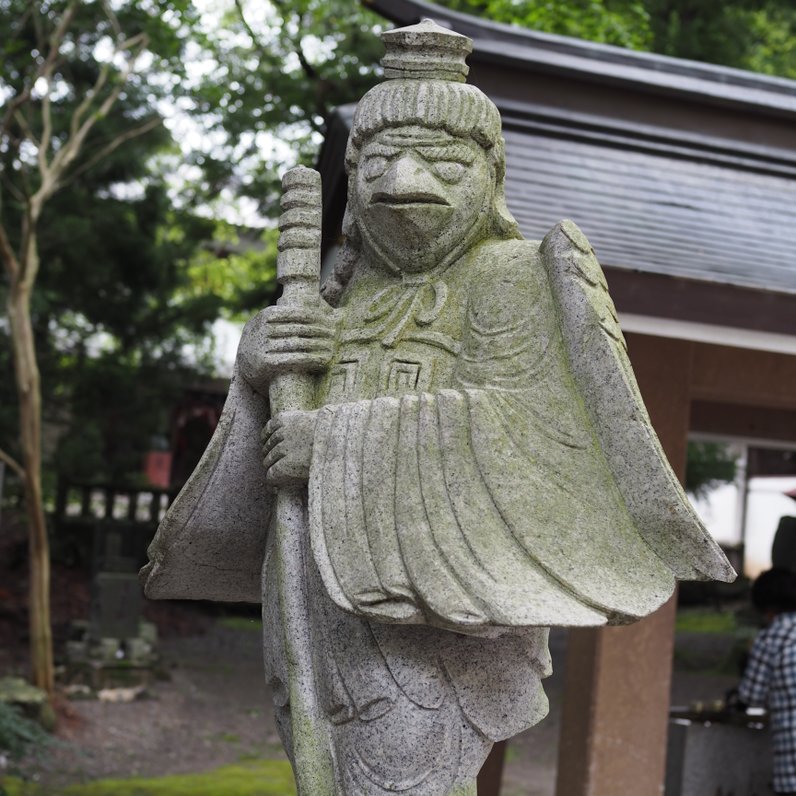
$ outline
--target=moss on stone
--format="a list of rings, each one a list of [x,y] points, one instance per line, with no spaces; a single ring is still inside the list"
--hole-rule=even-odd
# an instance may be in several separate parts
[[[0,783],[0,795],[5,796],[219,796],[295,796],[295,788],[290,764],[286,761],[269,760],[234,764],[203,773],[150,778],[108,779],[56,789],[49,788],[10,777]]]

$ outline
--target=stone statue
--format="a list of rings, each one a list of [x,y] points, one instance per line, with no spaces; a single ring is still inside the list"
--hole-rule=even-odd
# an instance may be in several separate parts
[[[479,89],[465,83],[471,40],[429,22],[385,33],[385,81],[365,94],[357,109],[346,155],[349,184],[344,246],[319,298],[317,281],[320,218],[318,175],[307,169],[286,175],[279,268],[285,295],[246,325],[224,415],[201,463],[159,528],[144,574],[149,597],[263,602],[266,668],[279,726],[302,796],[475,794],[475,777],[493,742],[511,736],[543,719],[548,705],[540,681],[550,673],[546,628],[628,623],[657,610],[672,594],[676,578],[732,580],[735,573],[697,518],[664,457],[640,397],[602,272],[587,239],[571,221],[560,222],[541,243],[522,240],[504,199],[505,156],[498,109]]]

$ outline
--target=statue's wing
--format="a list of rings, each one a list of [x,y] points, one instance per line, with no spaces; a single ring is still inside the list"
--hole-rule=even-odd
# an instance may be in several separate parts
[[[217,428],[201,460],[164,518],[149,549],[150,563],[140,572],[146,595],[154,599],[200,599],[259,603],[261,599],[261,571],[273,492],[265,485],[265,472],[261,464],[260,433],[267,419],[267,403],[236,371],[233,375],[227,400]]]
[[[611,470],[629,511],[645,541],[670,568],[678,579],[733,581],[735,572],[692,508],[662,449],[642,400],[602,270],[586,237],[572,221],[563,221],[551,230],[542,243],[542,254],[559,311],[560,321],[572,368]]]

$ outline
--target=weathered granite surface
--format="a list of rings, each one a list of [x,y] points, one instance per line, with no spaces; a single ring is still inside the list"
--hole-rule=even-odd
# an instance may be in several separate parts
[[[225,413],[206,455],[159,529],[144,576],[149,597],[263,601],[266,673],[274,690],[277,719],[303,795],[403,793],[412,796],[475,794],[475,777],[492,744],[542,720],[548,707],[540,681],[550,672],[546,627],[626,623],[647,615],[669,599],[677,578],[732,580],[733,571],[691,509],[661,450],[641,400],[601,269],[587,240],[571,221],[560,222],[541,243],[522,240],[503,196],[505,161],[499,113],[487,96],[465,82],[470,40],[427,21],[385,34],[385,80],[361,99],[346,155],[349,183],[344,246],[320,298],[317,289],[320,236],[319,180],[306,168],[286,174],[278,267],[285,295],[246,325]]]

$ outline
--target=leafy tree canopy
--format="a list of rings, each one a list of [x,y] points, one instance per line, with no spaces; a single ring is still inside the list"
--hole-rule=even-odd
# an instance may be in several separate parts
[[[456,10],[485,16],[496,21],[519,25],[540,31],[565,35],[683,58],[698,60],[796,79],[796,7],[791,0],[568,0],[562,3],[553,3],[548,0],[442,0],[440,4]]]
[[[266,216],[278,214],[279,176],[286,166],[301,162],[312,165],[321,142],[326,117],[336,106],[357,100],[376,81],[382,46],[374,32],[385,26],[384,20],[350,0],[273,0],[266,2],[247,0],[226,0],[218,13],[207,16],[204,42],[208,56],[216,66],[203,79],[195,82],[185,100],[190,114],[199,116],[203,129],[207,131],[206,144],[189,156],[203,170],[200,198],[214,198],[223,186],[232,186],[235,195],[252,199]]]
[[[650,48],[650,13],[646,3],[641,0],[569,0],[565,3],[555,3],[542,0],[444,0],[439,4],[455,10],[486,17],[492,20],[516,25],[543,32],[564,35],[631,48],[645,50]]]
[[[191,2],[114,3],[112,12],[100,2],[79,2],[61,46],[50,81],[35,78],[53,35],[68,14],[68,2],[0,1],[0,118],[9,120],[0,142],[0,219],[12,248],[17,249],[25,229],[26,203],[43,182],[39,151],[49,147],[53,158],[63,151],[81,110],[100,115],[42,212],[37,238],[41,266],[31,305],[42,383],[44,417],[62,431],[56,458],[60,470],[74,477],[113,480],[140,469],[140,452],[148,447],[148,435],[164,430],[168,400],[189,363],[185,347],[202,345],[209,324],[220,314],[221,296],[188,290],[190,275],[186,266],[200,242],[210,238],[215,224],[173,205],[164,176],[153,167],[153,156],[174,147],[159,110],[184,78],[186,49],[198,16]],[[0,446],[16,455],[17,408],[9,344],[1,340],[0,353]],[[113,43],[122,40],[125,57],[114,55]],[[102,103],[116,91],[119,97],[107,110]],[[5,302],[8,282],[0,280],[0,299]],[[0,323],[0,339],[9,330]]]
[[[738,467],[738,457],[726,444],[717,442],[692,441],[688,443],[685,487],[688,492],[698,498],[704,498],[713,490],[719,486],[733,482],[736,478]]]
[[[274,217],[277,213],[278,175],[287,166],[299,161],[311,166],[316,157],[326,116],[334,106],[355,101],[378,79],[382,48],[375,33],[387,24],[361,4],[350,0],[223,0],[204,20],[202,41],[208,58],[217,66],[193,84],[184,99],[186,109],[210,132],[204,146],[190,156],[192,163],[204,169],[198,195],[211,198],[227,187],[233,195],[255,201],[263,215]],[[791,0],[561,0],[436,0],[442,7],[540,31],[572,36],[625,47],[727,65],[787,77],[796,77],[796,8]]]

